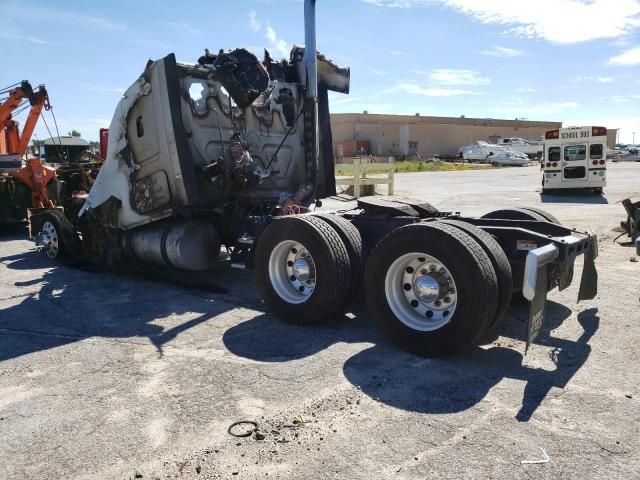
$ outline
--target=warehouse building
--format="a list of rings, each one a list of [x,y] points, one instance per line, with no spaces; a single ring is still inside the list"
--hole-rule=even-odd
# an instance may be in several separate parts
[[[439,117],[415,115],[357,114],[331,114],[331,122],[336,158],[350,157],[359,154],[369,154],[383,156],[416,156],[427,158],[437,155],[456,155],[459,148],[478,140],[495,141],[501,137],[517,137],[533,140],[540,140],[546,131],[562,127],[562,122],[488,119],[457,117]],[[615,129],[609,132],[611,147],[615,141]]]

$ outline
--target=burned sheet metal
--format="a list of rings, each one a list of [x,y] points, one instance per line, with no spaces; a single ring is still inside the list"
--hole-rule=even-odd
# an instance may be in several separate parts
[[[269,82],[269,76],[266,69],[254,54],[243,48],[238,48],[228,52],[220,51],[217,56],[212,55],[206,50],[204,56],[199,58],[199,63],[211,69],[211,77],[221,83],[238,106],[243,109],[251,105],[258,96],[267,89]]]
[[[107,159],[79,215],[98,207],[114,196],[122,205],[118,213],[118,228],[128,230],[166,217],[190,215],[235,204],[252,210],[256,204],[271,207],[283,203],[307,206],[314,199],[333,194],[333,155],[330,131],[327,90],[348,91],[349,69],[338,67],[319,55],[318,134],[322,145],[318,167],[306,161],[305,140],[314,123],[308,127],[302,114],[308,107],[304,70],[300,65],[304,50],[294,46],[289,60],[274,61],[266,50],[263,63],[249,51],[241,48],[215,54],[206,50],[196,64],[177,62],[173,54],[149,63],[140,77],[125,93],[111,122]]]

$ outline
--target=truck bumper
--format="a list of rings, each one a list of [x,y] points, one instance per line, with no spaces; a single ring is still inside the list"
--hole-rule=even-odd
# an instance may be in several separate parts
[[[557,261],[560,251],[556,245],[551,243],[530,251],[527,255],[525,266],[523,287],[522,294],[530,303],[530,310],[527,333],[526,351],[539,335],[543,326],[547,300],[548,278],[548,266]],[[578,301],[593,299],[597,293],[597,281],[598,277],[594,259],[598,256],[597,236],[589,234],[589,247],[583,251],[584,264],[578,297]],[[573,260],[566,260],[560,263],[560,267],[566,271],[566,278],[572,278]],[[573,237],[565,237],[567,242],[571,242]],[[574,238],[576,243],[582,240]],[[561,290],[565,287],[560,285]]]

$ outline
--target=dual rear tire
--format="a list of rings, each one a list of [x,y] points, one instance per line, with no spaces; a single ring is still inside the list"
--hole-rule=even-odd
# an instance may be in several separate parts
[[[483,230],[465,222],[449,220],[418,223],[395,229],[380,240],[368,258],[364,272],[362,266],[362,241],[356,228],[344,218],[333,216],[293,216],[275,220],[261,235],[256,247],[255,260],[258,287],[266,304],[274,313],[287,322],[304,325],[318,323],[342,312],[363,283],[369,312],[392,340],[404,350],[423,356],[438,356],[453,353],[471,345],[501,321],[510,303],[512,283],[510,266],[505,254],[495,240]]]

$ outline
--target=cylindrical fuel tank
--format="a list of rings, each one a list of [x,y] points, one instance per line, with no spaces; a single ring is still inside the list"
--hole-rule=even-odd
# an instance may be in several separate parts
[[[213,267],[219,255],[221,244],[220,235],[211,223],[199,220],[175,220],[173,221],[164,221],[136,228],[126,233],[123,238],[123,248],[128,255],[137,259],[142,262],[192,271],[203,271]]]

